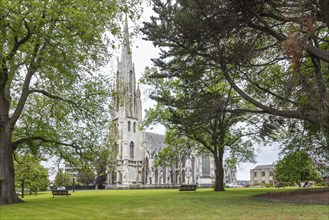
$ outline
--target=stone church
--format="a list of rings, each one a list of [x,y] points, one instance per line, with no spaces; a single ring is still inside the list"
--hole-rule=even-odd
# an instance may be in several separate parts
[[[180,184],[198,184],[199,187],[208,187],[212,185],[215,180],[214,165],[213,159],[208,156],[198,156],[197,153],[192,151],[185,155],[181,155],[179,161],[169,167],[155,167],[154,162],[157,158],[158,152],[167,146],[164,142],[164,135],[147,132],[140,130],[140,125],[142,121],[142,112],[141,93],[136,80],[134,65],[132,61],[132,54],[130,48],[128,28],[127,20],[126,19],[120,62],[118,59],[116,78],[116,95],[111,104],[110,121],[110,138],[114,144],[115,152],[115,166],[110,168],[107,177],[107,188],[168,188],[175,187]],[[236,182],[236,168],[224,166],[224,182],[229,183]]]

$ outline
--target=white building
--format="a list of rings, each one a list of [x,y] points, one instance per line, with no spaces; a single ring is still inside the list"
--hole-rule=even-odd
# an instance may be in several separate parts
[[[116,84],[117,96],[112,100],[110,136],[115,146],[116,152],[116,166],[108,173],[107,184],[108,187],[127,188],[136,187],[173,187],[178,184],[186,183],[189,184],[194,183],[200,186],[211,186],[215,178],[213,159],[208,156],[201,157],[196,155],[196,152],[190,152],[185,155],[181,155],[179,161],[168,167],[156,168],[153,163],[157,158],[157,153],[166,146],[164,143],[164,135],[157,134],[143,131],[139,129],[142,121],[142,112],[141,95],[139,87],[136,83],[135,71],[130,48],[127,20],[125,26],[121,58],[117,66]],[[236,168],[231,169],[225,166],[224,182],[236,182]]]
[[[250,183],[251,185],[268,184],[274,186],[275,186],[276,182],[274,178],[274,174],[275,166],[274,164],[269,164],[271,165],[259,165],[255,167],[256,168],[250,170]]]

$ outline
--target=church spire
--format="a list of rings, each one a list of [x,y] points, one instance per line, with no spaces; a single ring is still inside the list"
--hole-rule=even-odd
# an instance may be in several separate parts
[[[130,58],[131,59],[130,43],[129,40],[128,23],[128,19],[126,14],[125,16],[124,33],[123,37],[123,41],[121,55],[121,62],[125,59]]]

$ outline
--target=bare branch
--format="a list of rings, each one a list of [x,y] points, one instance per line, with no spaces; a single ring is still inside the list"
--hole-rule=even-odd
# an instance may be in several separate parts
[[[39,93],[44,95],[52,99],[59,100],[70,104],[77,107],[80,106],[77,103],[71,100],[62,98],[62,97],[55,95],[52,94],[44,90],[32,89],[31,90],[30,88],[29,93]]]

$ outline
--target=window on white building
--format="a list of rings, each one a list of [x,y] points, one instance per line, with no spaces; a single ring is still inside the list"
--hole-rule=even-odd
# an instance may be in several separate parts
[[[210,174],[210,157],[208,156],[203,156],[202,159],[202,175],[205,176],[209,176]]]
[[[130,144],[130,159],[134,159],[134,144],[132,141]]]

